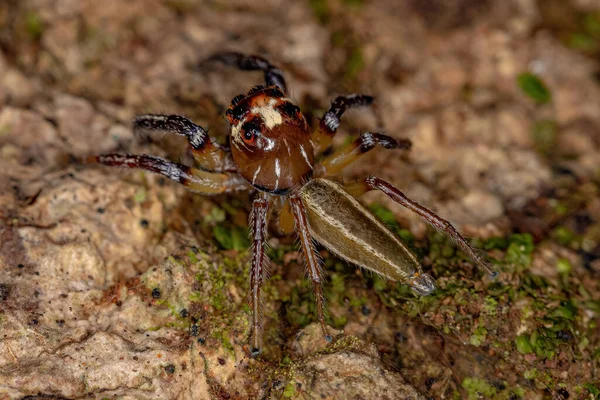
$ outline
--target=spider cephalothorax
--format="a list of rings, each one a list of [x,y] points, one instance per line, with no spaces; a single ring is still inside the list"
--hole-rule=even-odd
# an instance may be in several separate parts
[[[278,217],[281,230],[285,232],[295,230],[299,236],[308,275],[312,281],[315,294],[317,316],[325,335],[329,338],[324,311],[321,261],[317,254],[315,240],[341,258],[393,280],[407,283],[417,295],[428,295],[435,287],[433,278],[423,272],[416,256],[355,197],[371,190],[380,190],[393,200],[417,214],[433,226],[451,236],[465,253],[480,266],[491,272],[468,243],[450,223],[407,197],[393,185],[375,176],[343,185],[327,178],[340,176],[345,167],[376,147],[388,149],[408,149],[412,143],[407,139],[396,139],[381,133],[364,133],[353,142],[328,155],[323,155],[330,147],[346,108],[371,105],[374,98],[364,95],[340,96],[334,100],[316,128],[312,132],[299,107],[286,97],[286,86],[282,72],[263,58],[230,52],[217,54],[209,59],[247,70],[260,70],[264,72],[267,86],[258,86],[233,100],[226,113],[230,128],[230,149],[218,145],[203,128],[184,117],[173,115],[140,115],[134,121],[134,128],[175,133],[186,137],[199,168],[194,168],[149,155],[124,155],[112,154],[88,157],[85,161],[145,170],[165,176],[205,195],[253,189],[259,192],[253,203],[251,222],[252,240],[251,286],[252,326],[251,355],[259,354],[262,344],[262,323],[260,306],[261,288],[265,278],[265,247],[269,208],[283,204]]]
[[[279,88],[257,86],[249,91],[247,95],[235,98],[226,113],[231,129],[230,140],[233,159],[241,176],[259,190],[275,194],[284,194],[311,176],[314,162],[314,151],[308,123],[300,111],[300,108],[284,95]]]

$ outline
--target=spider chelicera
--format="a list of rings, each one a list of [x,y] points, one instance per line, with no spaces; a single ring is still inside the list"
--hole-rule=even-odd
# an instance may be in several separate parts
[[[110,154],[88,157],[86,162],[140,169],[159,174],[184,185],[193,191],[207,195],[254,189],[258,194],[253,202],[250,224],[252,241],[251,284],[252,330],[251,355],[259,354],[262,347],[262,328],[260,304],[261,286],[265,279],[265,250],[269,207],[280,207],[278,219],[281,230],[286,233],[296,231],[299,237],[306,268],[314,288],[317,316],[325,337],[330,340],[324,314],[323,277],[320,258],[316,250],[316,241],[344,260],[379,274],[391,280],[407,283],[417,295],[427,295],[435,289],[434,278],[422,272],[419,260],[403,243],[356,198],[369,190],[381,190],[394,201],[416,213],[435,228],[448,234],[476,264],[493,274],[475,251],[450,223],[406,196],[393,185],[374,175],[345,185],[326,179],[341,175],[343,169],[377,146],[387,149],[409,149],[412,143],[407,139],[395,139],[382,133],[364,133],[353,142],[329,155],[323,155],[331,146],[342,116],[348,108],[372,105],[373,97],[358,94],[336,98],[312,131],[297,105],[287,97],[286,83],[281,71],[264,58],[227,51],[210,57],[207,61],[219,62],[244,70],[259,70],[264,72],[266,85],[253,87],[248,93],[236,96],[225,113],[230,126],[230,148],[221,146],[202,128],[183,116],[146,114],[134,118],[134,129],[174,133],[186,138],[199,168],[194,168],[150,155],[128,155]]]

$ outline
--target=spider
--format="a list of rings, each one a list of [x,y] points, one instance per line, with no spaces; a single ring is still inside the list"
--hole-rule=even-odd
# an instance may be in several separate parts
[[[393,280],[407,283],[417,295],[429,295],[435,288],[434,278],[423,272],[419,260],[401,241],[356,198],[368,191],[379,190],[401,205],[416,213],[435,228],[448,234],[475,263],[494,275],[476,252],[451,224],[430,210],[410,199],[390,183],[374,175],[345,185],[329,179],[340,175],[345,168],[378,146],[388,149],[410,149],[410,139],[396,139],[381,133],[364,133],[353,142],[328,155],[324,154],[331,146],[342,116],[348,108],[372,105],[374,100],[371,96],[359,94],[337,97],[312,131],[298,106],[288,98],[284,73],[262,57],[233,52],[216,53],[205,61],[217,62],[244,70],[258,70],[264,72],[266,85],[255,86],[245,94],[238,95],[231,102],[225,114],[230,126],[229,147],[221,146],[201,127],[183,116],[147,114],[134,118],[134,129],[173,133],[186,137],[198,169],[149,155],[129,155],[109,154],[87,157],[86,162],[146,170],[166,177],[202,194],[209,195],[238,191],[255,190],[258,194],[253,202],[250,220],[252,251],[250,284],[251,288],[252,330],[250,350],[252,356],[258,355],[262,350],[261,287],[266,278],[266,261],[265,250],[269,207],[279,207],[279,227],[286,233],[298,232],[306,269],[315,293],[317,317],[326,339],[331,340],[325,320],[321,260],[316,249],[317,242],[342,259]]]

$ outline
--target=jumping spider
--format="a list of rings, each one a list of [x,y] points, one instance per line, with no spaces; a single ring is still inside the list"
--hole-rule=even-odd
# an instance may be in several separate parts
[[[208,59],[244,70],[259,70],[264,72],[266,86],[256,86],[247,93],[235,97],[225,113],[230,126],[230,148],[218,145],[203,128],[184,117],[176,115],[140,115],[134,119],[134,129],[168,132],[186,137],[199,170],[150,155],[128,155],[110,154],[88,157],[87,162],[145,170],[162,175],[195,191],[207,195],[254,189],[259,193],[254,201],[250,222],[252,243],[251,284],[252,327],[251,354],[256,356],[262,349],[262,329],[260,303],[261,286],[265,278],[265,248],[269,207],[282,204],[278,222],[283,232],[298,232],[308,274],[312,280],[319,323],[326,338],[330,340],[324,316],[323,276],[320,259],[315,247],[317,242],[344,260],[377,273],[391,280],[409,284],[417,295],[427,295],[435,289],[434,279],[430,275],[423,273],[418,259],[403,243],[356,198],[371,190],[381,190],[394,201],[416,213],[435,228],[448,234],[477,265],[492,273],[475,251],[450,223],[407,197],[393,185],[375,175],[344,185],[325,178],[340,176],[343,169],[379,145],[387,149],[409,149],[412,143],[407,139],[395,139],[382,133],[364,133],[352,143],[328,155],[322,155],[331,145],[343,114],[348,108],[372,105],[373,97],[358,94],[336,98],[312,132],[299,107],[286,96],[286,84],[282,72],[265,59],[233,52],[217,53]]]

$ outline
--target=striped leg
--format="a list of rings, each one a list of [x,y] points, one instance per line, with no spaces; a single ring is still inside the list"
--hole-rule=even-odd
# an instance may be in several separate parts
[[[251,354],[253,357],[258,355],[262,349],[262,324],[261,301],[260,294],[261,286],[265,279],[266,272],[265,267],[266,262],[265,253],[266,234],[268,218],[268,201],[263,197],[254,200],[251,217],[252,241],[251,290],[252,326],[253,331],[251,341]]]
[[[478,266],[486,271],[492,278],[496,276],[497,272],[491,270],[489,266],[483,261],[474,249],[458,231],[446,220],[417,202],[409,198],[397,188],[390,183],[382,179],[375,176],[370,176],[364,180],[348,184],[346,188],[351,195],[359,196],[371,190],[380,190],[394,201],[415,213],[436,229],[443,232],[451,237],[465,254],[467,254]]]
[[[331,337],[329,333],[325,322],[324,305],[325,304],[322,286],[323,279],[320,260],[314,244],[314,242],[309,230],[308,219],[305,208],[300,198],[296,197],[291,197],[290,201],[294,216],[296,227],[301,243],[307,271],[312,281],[315,295],[317,314],[318,320],[327,341],[331,341]]]
[[[409,139],[395,139],[389,136],[379,133],[370,133],[368,132],[363,134],[352,143],[340,149],[323,159],[320,165],[321,170],[319,172],[321,176],[334,176],[340,174],[344,168],[358,160],[362,155],[379,145],[387,149],[409,149],[413,145]]]
[[[217,61],[229,66],[236,67],[242,70],[259,70],[264,72],[265,80],[267,86],[276,86],[281,89],[284,93],[287,93],[285,78],[282,71],[273,65],[267,60],[258,56],[248,55],[237,52],[223,52],[212,55],[205,62]]]
[[[245,181],[240,176],[227,173],[218,173],[208,172],[193,168],[180,164],[171,162],[162,158],[149,155],[131,155],[107,154],[106,155],[90,156],[85,159],[85,163],[97,163],[112,166],[140,169],[158,174],[166,177],[174,181],[182,184],[192,190],[206,195],[210,195],[239,190],[247,190],[249,187]]]
[[[332,103],[330,107],[321,119],[319,126],[313,135],[316,154],[318,154],[326,150],[330,147],[334,136],[340,124],[341,117],[347,109],[362,106],[368,106],[373,104],[374,98],[368,95],[354,94],[353,95],[337,97]]]
[[[190,146],[193,155],[196,161],[201,168],[209,171],[233,171],[235,167],[230,159],[229,154],[222,149],[217,143],[208,136],[208,134],[201,126],[197,125],[187,118],[179,115],[168,115],[146,114],[137,116],[134,120],[134,131],[143,130],[174,133],[178,135],[186,137]]]

